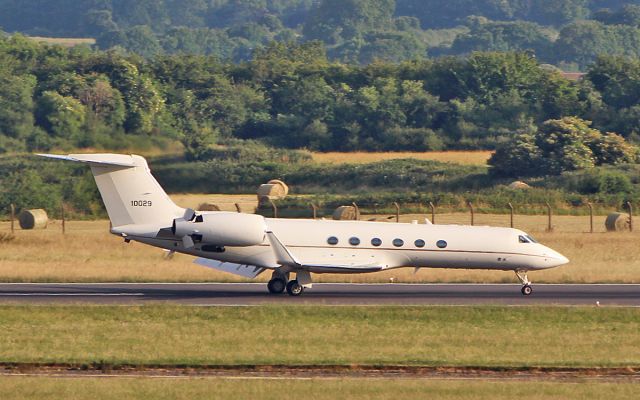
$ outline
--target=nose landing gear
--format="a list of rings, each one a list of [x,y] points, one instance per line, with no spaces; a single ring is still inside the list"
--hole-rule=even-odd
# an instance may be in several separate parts
[[[531,282],[529,280],[527,276],[527,271],[517,270],[516,269],[515,273],[517,277],[523,286],[522,285],[521,291],[523,295],[527,296],[532,294],[533,290],[531,286]]]

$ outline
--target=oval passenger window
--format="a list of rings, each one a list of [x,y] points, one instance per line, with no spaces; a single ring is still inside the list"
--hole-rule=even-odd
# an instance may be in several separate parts
[[[352,237],[349,239],[349,243],[354,246],[356,246],[360,244],[360,239],[356,237]]]
[[[378,238],[374,238],[371,240],[371,244],[374,246],[378,247],[382,245],[382,240]]]
[[[336,245],[338,244],[338,240],[337,237],[333,236],[327,239],[327,243],[331,245]]]
[[[423,248],[426,244],[424,240],[420,239],[419,239],[414,242],[415,246],[419,248]]]
[[[402,239],[398,239],[398,238],[393,240],[393,245],[397,247],[402,247],[404,245],[404,241]]]
[[[447,247],[447,242],[444,240],[439,240],[436,244],[438,248],[439,248],[443,249]]]

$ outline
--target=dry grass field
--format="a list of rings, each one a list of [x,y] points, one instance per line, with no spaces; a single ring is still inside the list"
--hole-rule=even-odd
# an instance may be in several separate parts
[[[343,163],[356,164],[362,164],[394,159],[404,159],[409,158],[421,160],[430,160],[469,165],[484,165],[491,155],[491,151],[442,151],[440,152],[348,152],[350,153],[335,152],[319,153],[315,152],[311,153],[314,161],[322,163],[326,163],[339,164]]]
[[[0,398],[7,400],[39,400],[44,398],[89,399],[96,400],[145,399],[223,399],[227,400],[248,399],[278,400],[288,393],[304,393],[304,398],[311,400],[330,400],[339,399],[368,400],[373,398],[383,400],[434,398],[444,400],[539,400],[576,399],[585,400],[609,398],[621,400],[637,398],[638,384],[631,382],[602,383],[598,382],[533,382],[529,383],[493,380],[481,382],[471,381],[408,379],[366,379],[332,378],[290,380],[276,379],[236,378],[232,379],[218,378],[85,378],[63,379],[48,377],[0,377]]]
[[[125,244],[121,239],[108,233],[109,221],[67,221],[67,233],[62,237],[60,221],[52,221],[47,229],[38,231],[16,231],[13,240],[0,239],[0,281],[9,282],[174,282],[241,281],[240,277],[203,268],[192,263],[193,257],[176,254],[172,260],[165,260],[163,250],[136,243]],[[516,216],[515,226],[532,234],[540,241],[567,256],[572,262],[562,267],[529,274],[533,282],[560,283],[640,283],[640,232],[604,233],[603,216],[595,217],[596,233],[589,233],[589,218],[585,216],[556,216],[553,221],[554,232],[546,232],[546,216]],[[316,275],[315,282],[388,282],[392,277],[397,282],[489,282],[515,283],[516,279],[511,272],[458,270],[424,269],[415,274],[411,268],[360,275]],[[504,215],[476,215],[475,224],[507,226],[510,218]],[[440,214],[436,216],[436,223],[469,223],[469,214]],[[246,200],[248,205],[249,197],[240,196],[227,203],[228,209],[235,208],[231,202]],[[0,225],[0,233],[9,233],[9,224],[3,221]],[[424,215],[405,215],[401,220],[422,219]],[[265,282],[269,275],[265,274],[256,279]],[[188,203],[191,195],[186,195],[181,204]]]
[[[216,205],[223,211],[237,211],[235,204],[239,204],[242,212],[253,213],[258,205],[257,195],[253,194],[242,194],[238,195],[226,194],[172,194],[170,196],[174,202],[182,207],[186,207],[196,209],[201,203],[211,203]]]
[[[29,39],[42,43],[50,44],[55,45],[59,45],[65,47],[72,47],[85,44],[88,45],[95,45],[97,39],[91,38],[58,38],[48,37],[31,36]]]

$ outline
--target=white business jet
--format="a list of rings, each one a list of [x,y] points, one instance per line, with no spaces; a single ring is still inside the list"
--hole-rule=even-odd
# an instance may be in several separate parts
[[[352,221],[281,219],[265,218],[259,215],[228,212],[198,212],[176,206],[151,174],[145,159],[136,155],[96,154],[42,155],[46,157],[86,163],[90,166],[112,224],[111,232],[128,242],[132,240],[169,250],[199,257],[194,261],[204,266],[250,278],[268,270],[273,273],[267,286],[270,293],[282,293],[286,290],[291,296],[297,296],[312,285],[311,273],[367,273],[402,267],[429,268],[485,269],[514,271],[522,284],[522,294],[529,295],[533,292],[526,272],[560,266],[569,262],[563,255],[538,243],[525,232],[510,228],[450,225],[434,225],[425,219],[425,224]],[[294,272],[296,279],[289,279]]]

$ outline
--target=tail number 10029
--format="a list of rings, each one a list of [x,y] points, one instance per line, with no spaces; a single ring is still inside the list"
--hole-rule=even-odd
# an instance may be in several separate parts
[[[152,205],[152,201],[150,200],[132,200],[131,202],[131,206],[134,207],[151,207]]]

